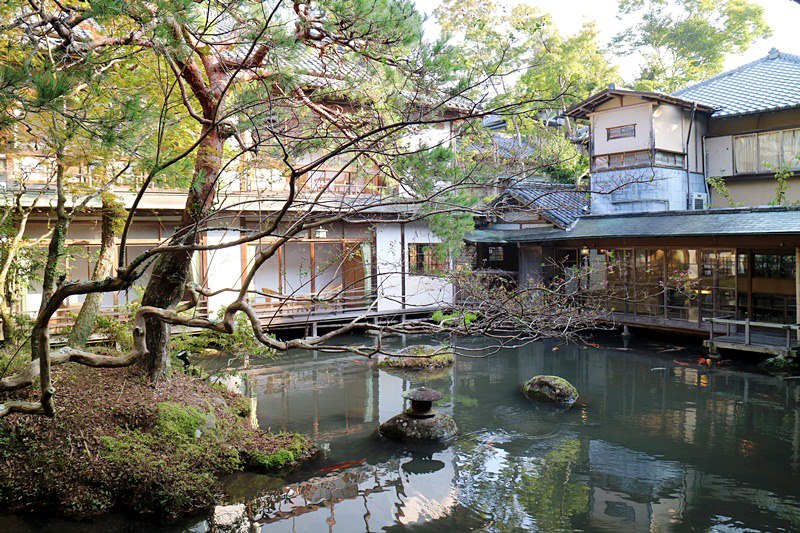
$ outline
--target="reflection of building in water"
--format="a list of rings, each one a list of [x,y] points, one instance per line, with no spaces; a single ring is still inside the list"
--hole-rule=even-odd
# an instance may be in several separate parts
[[[493,524],[543,531],[577,529],[617,531],[673,530],[688,524],[725,525],[727,518],[743,516],[772,530],[800,521],[800,507],[787,503],[796,492],[792,474],[776,480],[776,472],[796,464],[800,455],[800,389],[793,381],[672,363],[672,357],[657,359],[608,350],[580,350],[544,342],[499,357],[460,359],[451,373],[430,380],[387,373],[352,355],[300,360],[290,366],[250,370],[249,391],[258,397],[260,427],[302,432],[331,447],[326,465],[335,466],[330,474],[288,486],[286,490],[259,498],[251,510],[263,531],[317,531],[335,527],[335,531],[375,531],[390,526],[435,521],[437,527],[458,531]],[[465,435],[446,451],[415,459],[373,437],[379,423],[403,410],[401,391],[424,384],[448,395],[441,409],[453,413]],[[564,375],[578,387],[587,406],[557,415],[538,410],[518,394],[519,383],[534,374]]]
[[[458,502],[450,483],[453,477],[452,454],[445,452],[439,456],[442,460],[423,456],[411,458],[393,459],[371,466],[361,466],[286,486],[282,491],[264,495],[249,501],[247,514],[262,532],[285,530],[288,524],[296,531],[321,531],[321,524],[325,523],[329,531],[379,531],[392,524],[420,524],[448,518]]]
[[[401,412],[405,406],[401,392],[419,385],[415,380],[423,375],[397,376],[378,370],[377,363],[356,355],[325,360],[309,361],[288,367],[276,366],[265,368],[251,373],[252,381],[259,407],[259,423],[262,428],[288,430],[307,434],[318,442],[375,432],[380,423]],[[434,383],[426,382],[447,394],[450,390],[452,381],[449,374],[442,374]]]
[[[605,530],[648,530],[652,527],[668,529],[691,518],[691,522],[713,524],[721,515],[740,516],[743,512],[756,513],[763,507],[755,501],[769,501],[772,514],[782,520],[793,520],[798,511],[781,500],[781,495],[797,494],[791,472],[797,472],[800,454],[800,382],[736,371],[709,369],[687,358],[692,349],[670,346],[658,346],[652,351],[665,350],[666,358],[631,358],[625,351],[572,349],[563,346],[554,351],[554,344],[543,342],[519,350],[516,357],[476,359],[458,363],[457,381],[461,398],[472,398],[477,405],[491,405],[493,398],[515,387],[523,380],[540,373],[566,376],[580,391],[587,406],[560,420],[575,425],[581,440],[588,442],[575,461],[585,464],[586,485],[592,488],[587,523]],[[530,410],[515,406],[510,399],[498,415],[495,425],[528,433],[538,429],[525,423],[530,417]],[[474,408],[457,401],[456,414],[461,427],[474,416],[485,424],[486,409],[476,416]],[[504,364],[517,370],[490,388],[484,384],[488,376],[496,375]],[[709,496],[731,502],[726,514],[702,504]],[[493,489],[491,480],[478,489],[477,502]],[[465,483],[475,488],[477,479],[470,472]],[[789,467],[786,477],[774,475],[777,469]],[[509,501],[505,508],[511,513],[518,500]],[[482,475],[485,465],[471,469]],[[683,365],[671,360],[678,355]]]
[[[591,473],[591,523],[596,526],[606,528],[613,526],[626,531],[657,531],[670,529],[685,509],[687,499],[691,499],[684,484],[685,471],[679,464],[663,460],[599,440],[589,442],[589,458]]]

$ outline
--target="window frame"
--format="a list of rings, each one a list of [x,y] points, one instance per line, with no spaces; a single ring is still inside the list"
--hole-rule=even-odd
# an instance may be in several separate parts
[[[636,138],[636,123],[632,124],[628,124],[606,128],[607,137],[607,141],[629,138]],[[630,132],[630,134],[626,133],[628,127]]]
[[[786,155],[785,150],[786,146],[785,141],[785,137],[788,133],[792,133],[796,135],[800,134],[800,128],[784,128],[780,129],[776,129],[743,133],[736,135],[731,135],[731,144],[733,164],[733,175],[774,174],[779,168],[766,168],[764,164],[765,159],[762,155],[762,137],[770,135],[780,134],[779,150],[778,159],[779,167],[788,163],[791,171],[800,171],[800,153]],[[737,139],[740,139],[750,137],[754,138],[755,142],[754,170],[739,170],[737,164],[737,158],[739,154],[737,147]]]
[[[495,265],[496,264],[503,264],[504,260],[504,247],[501,245],[489,245],[488,248],[487,255],[488,263]]]
[[[407,270],[410,275],[430,276],[439,275],[447,271],[449,266],[446,260],[442,260],[437,252],[437,247],[442,243],[418,242],[407,244]]]

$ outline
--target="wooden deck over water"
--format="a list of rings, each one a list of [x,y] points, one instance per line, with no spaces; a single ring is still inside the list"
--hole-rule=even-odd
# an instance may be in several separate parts
[[[738,320],[723,317],[715,318],[705,318],[700,322],[666,318],[661,316],[637,315],[622,313],[611,313],[608,320],[616,324],[690,334],[709,335],[709,339],[703,342],[712,354],[717,354],[719,349],[750,352],[774,356],[779,355],[789,358],[795,358],[800,351],[800,341],[797,333],[800,328],[799,324],[783,324]]]
[[[704,341],[704,345],[708,347],[711,352],[715,354],[718,349],[725,349],[752,352],[773,355],[782,355],[788,358],[795,358],[800,344],[797,340],[796,335],[787,343],[786,336],[780,333],[762,332],[751,334],[750,342],[748,343],[744,333],[739,334],[725,335]]]

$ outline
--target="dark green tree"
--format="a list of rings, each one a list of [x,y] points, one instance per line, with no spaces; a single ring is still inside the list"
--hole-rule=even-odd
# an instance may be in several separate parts
[[[641,71],[634,82],[634,87],[640,90],[670,93],[693,82],[708,78],[721,72],[724,66],[724,57],[729,54],[739,54],[747,50],[753,43],[770,35],[771,31],[764,18],[764,8],[751,0],[621,0],[619,4],[620,14],[638,17],[641,21],[621,32],[614,38],[613,45],[619,56],[640,52],[644,61]]]

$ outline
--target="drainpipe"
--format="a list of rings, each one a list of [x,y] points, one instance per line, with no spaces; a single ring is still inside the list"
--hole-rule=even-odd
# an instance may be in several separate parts
[[[693,102],[692,108],[686,141],[685,154],[686,173],[687,195],[686,201],[687,209],[692,209],[691,178],[689,156],[689,149],[693,124],[695,116],[697,104]]]
[[[702,160],[703,162],[703,181],[705,193],[708,199],[708,206],[709,208],[713,207],[711,191],[707,179],[707,170],[708,166],[707,161],[707,153],[705,148],[706,142],[707,134],[704,134],[701,140],[701,146],[703,158]]]

